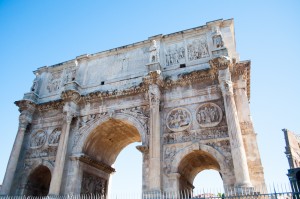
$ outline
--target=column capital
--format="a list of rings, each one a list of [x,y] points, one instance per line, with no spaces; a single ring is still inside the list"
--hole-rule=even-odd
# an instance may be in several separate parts
[[[31,101],[25,100],[19,100],[21,101],[16,101],[15,103],[19,108],[20,113],[19,118],[19,127],[22,128],[26,128],[28,124],[32,122],[32,116],[36,108],[36,104]]]
[[[228,69],[232,70],[232,68],[235,62],[235,60],[232,61],[230,57],[226,56],[221,56],[219,57],[214,58],[210,60],[209,59],[209,63],[211,67],[211,69],[216,70],[223,70],[227,68],[230,68]]]
[[[76,104],[78,104],[81,100],[81,96],[79,92],[75,90],[66,90],[62,92],[61,95],[62,100],[66,102],[71,102],[71,101],[75,103]]]
[[[161,71],[160,70],[156,70],[154,71],[150,71],[147,76],[143,78],[143,82],[147,85],[149,85],[149,86],[154,84],[160,86],[158,87],[163,87],[163,78],[161,74]]]
[[[21,113],[25,111],[29,113],[29,114],[33,114],[36,108],[36,104],[34,102],[27,100],[18,100],[20,101],[15,101],[16,106],[20,107],[19,108],[19,112]]]

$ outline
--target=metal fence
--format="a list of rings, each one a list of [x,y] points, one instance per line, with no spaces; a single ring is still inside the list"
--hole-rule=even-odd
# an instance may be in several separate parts
[[[188,190],[177,192],[154,192],[132,193],[114,193],[106,195],[98,194],[72,194],[56,196],[6,196],[0,195],[0,199],[300,199],[300,192],[298,187],[292,187],[289,185],[272,185],[272,186],[253,189],[240,189],[230,188],[218,189],[198,190],[188,191]]]

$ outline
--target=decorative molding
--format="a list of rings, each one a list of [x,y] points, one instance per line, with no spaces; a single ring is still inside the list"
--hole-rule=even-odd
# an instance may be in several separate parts
[[[37,109],[41,112],[43,111],[54,110],[62,110],[63,106],[64,106],[64,102],[61,100],[55,100],[57,101],[52,101],[40,104],[37,105]]]
[[[115,173],[115,169],[103,162],[99,161],[93,159],[87,155],[83,154],[82,154],[78,157],[77,158],[78,160],[91,166],[101,170],[109,174],[113,173],[114,171]]]
[[[63,91],[62,94],[62,99],[48,102],[36,105],[39,111],[44,111],[52,109],[60,109],[63,105],[63,100],[69,99],[75,101],[76,103],[81,102],[89,102],[101,99],[109,99],[114,98],[118,96],[126,96],[149,92],[149,85],[153,84],[157,84],[160,88],[167,89],[176,86],[180,86],[185,85],[191,83],[207,81],[217,81],[218,75],[218,70],[224,69],[228,67],[232,70],[231,74],[235,77],[241,75],[247,80],[247,91],[248,99],[250,99],[250,61],[241,62],[235,63],[235,59],[231,61],[228,57],[222,56],[210,60],[209,63],[211,68],[207,70],[202,70],[194,71],[186,73],[182,73],[178,75],[176,80],[173,80],[169,77],[163,78],[159,70],[154,71],[150,71],[148,76],[144,77],[142,82],[138,86],[134,86],[124,90],[100,91],[92,92],[82,96],[78,92],[73,90]],[[21,107],[24,100],[19,101],[15,102],[17,106]],[[28,101],[25,103],[30,103],[34,106],[33,102]]]
[[[212,140],[219,139],[227,138],[229,137],[228,132],[228,130],[226,126],[221,126],[223,127],[217,127],[201,129],[186,131],[179,132],[165,133],[163,136],[163,143],[166,144],[181,143],[188,142],[205,140],[209,140],[214,139]]]

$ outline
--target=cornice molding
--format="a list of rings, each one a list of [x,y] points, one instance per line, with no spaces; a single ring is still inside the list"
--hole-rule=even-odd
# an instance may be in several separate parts
[[[82,154],[82,155],[76,158],[77,159],[82,162],[87,164],[91,166],[101,170],[109,174],[113,173],[114,171],[115,173],[115,169],[103,162],[95,160],[88,156],[89,155]]]
[[[206,81],[218,81],[218,71],[229,67],[232,76],[237,77],[243,74],[243,78],[247,81],[247,95],[250,100],[250,69],[251,61],[245,61],[236,63],[235,60],[231,60],[227,57],[224,56],[215,58],[209,61],[211,67],[210,69],[194,71],[186,73],[182,73],[178,75],[176,80],[172,80],[170,77],[163,78],[159,71],[151,71],[148,76],[144,77],[142,82],[138,86],[134,86],[123,90],[101,91],[97,91],[89,93],[85,95],[80,95],[79,91],[71,90],[63,91],[61,95],[61,99],[56,101],[52,101],[41,104],[36,104],[38,111],[43,111],[53,109],[62,109],[65,101],[74,101],[76,104],[84,102],[90,102],[95,100],[104,99],[108,99],[144,93],[148,92],[149,88],[149,85],[154,84],[158,85],[162,90],[166,90],[172,88],[170,87],[183,86],[192,83]],[[22,100],[16,102],[17,106],[20,105]],[[33,102],[30,103],[34,104]]]

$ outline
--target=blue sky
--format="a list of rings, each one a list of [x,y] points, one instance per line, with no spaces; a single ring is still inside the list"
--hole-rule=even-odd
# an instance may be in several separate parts
[[[250,59],[252,63],[251,74],[251,110],[258,141],[262,161],[265,171],[265,176],[267,184],[275,182],[288,183],[287,173],[288,165],[284,152],[284,138],[281,129],[287,128],[300,134],[299,106],[300,98],[300,66],[299,62],[300,32],[300,0],[272,1],[195,1],[190,0],[182,1],[160,1],[156,0],[148,1],[68,1],[50,0],[39,1],[29,0],[25,1],[5,0],[0,0],[0,51],[1,69],[0,88],[1,94],[0,113],[0,184],[3,179],[7,163],[16,133],[18,125],[18,111],[13,102],[22,98],[24,93],[29,91],[34,78],[33,71],[42,66],[51,65],[72,59],[81,54],[97,52],[144,40],[151,36],[159,34],[166,34],[203,25],[207,22],[221,18],[225,19],[234,18],[235,24],[236,45],[242,61]],[[131,159],[141,162],[141,154],[130,147],[122,152],[116,163],[116,172],[112,187],[129,192],[140,186],[141,173],[132,171],[139,171],[141,167],[128,164],[128,153]],[[135,168],[127,172],[126,168]]]

